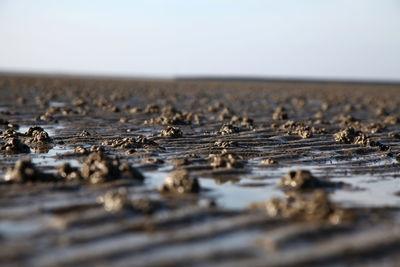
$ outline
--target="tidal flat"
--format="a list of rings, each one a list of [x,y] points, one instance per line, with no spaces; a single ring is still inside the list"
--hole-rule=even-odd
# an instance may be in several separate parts
[[[126,266],[271,266],[396,265],[400,259],[400,84],[333,82],[175,79],[167,80],[13,75],[1,74],[0,79],[0,223],[0,263],[9,266],[76,266],[99,265]]]

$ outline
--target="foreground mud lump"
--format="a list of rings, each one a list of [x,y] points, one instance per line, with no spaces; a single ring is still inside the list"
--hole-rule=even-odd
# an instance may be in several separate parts
[[[272,199],[263,203],[255,203],[250,206],[250,208],[265,209],[268,215],[272,217],[282,217],[301,221],[305,221],[317,223],[325,223],[338,224],[347,222],[351,222],[354,220],[354,216],[352,212],[339,207],[330,201],[326,192],[322,190],[316,190],[311,196],[298,194],[291,196],[284,200],[277,198]]]
[[[160,202],[156,200],[152,200],[148,198],[143,198],[132,200],[129,197],[128,191],[124,188],[121,188],[117,191],[109,191],[97,198],[98,203],[103,204],[105,210],[111,212],[117,212],[122,210],[131,211],[138,213],[147,215],[152,214],[157,210],[161,208],[162,206]]]
[[[92,184],[97,184],[111,181],[124,178],[130,179],[134,179],[143,182],[144,178],[140,172],[126,163],[120,164],[118,160],[114,160],[112,159],[102,152],[94,152],[89,155],[88,159],[82,167],[81,172],[82,178]]]
[[[13,138],[8,139],[7,143],[4,145],[0,147],[0,150],[2,150],[8,153],[28,153],[30,152],[30,148],[19,139],[15,137],[11,137]]]
[[[72,167],[69,163],[65,163],[60,166],[58,166],[58,171],[56,174],[56,176],[64,179],[71,180],[81,180],[82,178],[82,177],[78,169],[79,168]]]
[[[198,181],[197,178],[190,178],[189,175],[188,171],[184,170],[177,170],[177,171],[170,172],[172,173],[164,180],[162,187],[161,185],[160,192],[163,193],[172,193],[176,194],[193,193],[198,193],[200,190],[200,186]]]
[[[17,161],[14,167],[10,168],[5,175],[4,180],[6,181],[10,181],[18,183],[35,182],[43,182],[54,181],[56,180],[54,176],[49,174],[43,173],[36,169],[29,158],[26,159]]]
[[[280,180],[280,185],[286,189],[295,190],[303,190],[320,188],[325,187],[331,187],[335,186],[342,185],[341,183],[335,183],[327,181],[322,180],[313,176],[310,171],[306,170],[299,169],[297,170],[290,171]]]

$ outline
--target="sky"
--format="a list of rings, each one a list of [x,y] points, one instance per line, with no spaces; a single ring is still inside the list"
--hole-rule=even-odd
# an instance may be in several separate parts
[[[143,1],[103,0],[0,0],[0,71],[69,74],[148,77],[203,76],[241,76],[267,78],[340,79],[400,81],[400,0],[272,0],[196,0],[149,0]]]

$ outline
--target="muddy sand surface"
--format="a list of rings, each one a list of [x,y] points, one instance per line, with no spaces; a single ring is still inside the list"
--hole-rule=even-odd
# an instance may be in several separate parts
[[[400,260],[400,85],[393,84],[221,81],[178,80],[174,81],[55,77],[12,76],[2,75],[0,79],[0,245],[0,264],[10,266],[85,266],[89,265],[136,266],[281,266],[378,265],[395,266]]]

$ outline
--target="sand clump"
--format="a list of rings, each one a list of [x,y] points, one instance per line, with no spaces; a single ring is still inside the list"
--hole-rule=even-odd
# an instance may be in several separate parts
[[[292,135],[297,135],[303,139],[310,138],[313,136],[313,129],[310,127],[302,123],[300,123],[290,120],[280,126],[280,129],[288,131],[287,132],[287,134]]]
[[[43,128],[38,126],[33,126],[35,127],[30,127],[26,133],[25,134],[26,136],[31,137],[29,140],[30,143],[38,144],[39,145],[43,145],[48,144],[52,142],[52,140],[48,134]]]
[[[17,138],[21,135],[18,133],[13,129],[7,129],[3,134],[2,132],[2,138],[4,139],[13,138]]]
[[[159,210],[164,205],[159,201],[150,199],[146,197],[132,200],[130,198],[128,192],[125,188],[119,188],[117,191],[113,190],[108,191],[104,194],[97,198],[97,202],[103,205],[104,209],[109,212],[128,211],[140,214],[149,215],[153,214],[155,211]]]
[[[191,178],[187,170],[178,170],[171,172],[171,173],[164,181],[162,185],[159,190],[162,193],[183,194],[188,193],[199,193],[200,189],[200,185],[197,179],[198,178]]]
[[[261,162],[262,165],[276,165],[279,163],[275,160],[270,158],[265,158],[267,159],[263,159]]]
[[[18,183],[33,182],[60,181],[64,180],[75,181],[82,181],[91,184],[98,184],[112,181],[120,179],[132,179],[138,181],[143,181],[144,179],[143,175],[136,169],[126,163],[121,163],[117,160],[109,157],[102,152],[92,152],[89,156],[87,160],[80,169],[73,167],[68,163],[65,163],[58,167],[58,171],[54,174],[43,173],[38,170],[31,161],[30,159],[26,159],[17,161],[14,167],[8,170],[5,176],[5,181],[13,181]]]
[[[334,134],[334,138],[336,142],[347,144],[351,144],[356,142],[356,138],[357,138],[357,142],[360,142],[361,139],[365,139],[368,138],[364,135],[362,135],[362,132],[358,131],[357,131],[352,127],[348,127]]]
[[[110,158],[105,154],[101,152],[92,152],[89,156],[87,160],[84,164],[81,169],[81,175],[84,180],[91,184],[97,184],[111,181],[119,179],[132,179],[140,181],[144,181],[144,178],[140,172],[126,163],[120,164],[118,160]]]
[[[388,125],[395,125],[399,123],[400,123],[400,118],[398,116],[394,115],[389,115],[384,119],[384,123]]]
[[[224,108],[223,108],[220,112],[218,117],[220,121],[225,121],[223,120],[231,119],[234,114],[234,113],[230,108],[226,107]]]
[[[336,187],[343,184],[339,183],[334,183],[329,181],[325,181],[313,176],[310,171],[306,170],[299,169],[297,170],[289,171],[280,181],[280,186],[288,190],[310,190],[319,188],[323,188]]]
[[[281,217],[294,220],[311,222],[316,223],[322,223],[339,224],[353,221],[354,217],[351,212],[338,206],[330,201],[326,192],[322,190],[317,190],[310,195],[293,195],[284,200],[277,198],[272,199],[268,201],[260,203],[254,203],[250,205],[250,208],[255,209],[264,209],[268,215],[272,217]]]
[[[78,181],[83,179],[80,172],[78,168],[74,167],[72,167],[69,163],[65,163],[59,166],[58,167],[58,171],[55,175],[63,179],[70,180],[74,181],[72,180]]]
[[[193,123],[199,124],[200,119],[198,115],[191,112],[187,112],[185,111],[183,112],[178,110],[173,106],[167,106],[161,109],[161,115],[157,117],[149,119],[144,121],[143,125],[155,125],[159,124],[164,125],[190,125]],[[157,112],[146,112],[149,113],[159,113],[160,111],[159,106]],[[155,111],[156,109],[152,110]]]
[[[143,136],[139,136],[135,138],[137,139],[130,137],[128,137],[120,139],[115,139],[107,140],[102,142],[102,145],[106,146],[110,146],[114,148],[118,148],[126,151],[127,153],[132,154],[138,149],[144,148],[145,149],[163,149],[158,143]]]
[[[81,137],[87,137],[91,136],[91,133],[89,131],[85,130],[84,130],[78,135]]]
[[[169,126],[161,131],[161,136],[165,137],[174,138],[179,138],[183,136],[183,133],[181,129],[177,127]]]
[[[36,168],[29,158],[21,160],[16,162],[14,167],[8,169],[5,175],[4,180],[6,181],[10,181],[18,183],[39,182],[49,182],[57,180],[53,175],[41,172]]]
[[[227,169],[236,168],[241,168],[245,167],[241,160],[241,157],[234,155],[236,154],[229,153],[225,150],[222,150],[220,155],[214,154],[210,154],[211,164],[211,165],[214,169],[221,168],[229,168]]]
[[[382,151],[386,151],[390,150],[390,147],[381,143],[377,141],[373,141],[369,136],[365,134],[360,131],[355,130],[353,127],[348,127],[338,132],[333,135],[336,142],[340,143],[349,144],[355,144],[365,146],[377,147]]]
[[[0,147],[0,150],[4,151],[7,153],[17,154],[18,153],[30,153],[30,148],[18,138],[17,137],[13,137],[8,139],[7,143]]]
[[[160,111],[160,107],[156,104],[152,103],[154,104],[148,104],[145,109],[144,112],[147,113],[159,113]]]
[[[106,144],[110,144],[111,142],[111,146],[115,148],[119,148],[129,152],[130,153],[132,153],[136,151],[136,149],[140,147],[140,146],[136,141],[134,138],[126,137],[127,138],[113,140]]]
[[[277,107],[274,112],[272,116],[273,120],[284,120],[288,119],[288,117],[287,110],[283,107]]]
[[[231,124],[224,124],[224,126],[223,124],[218,132],[218,134],[223,135],[227,135],[240,132],[240,129],[237,127]]]
[[[248,117],[243,117],[234,115],[231,119],[230,124],[235,125],[242,127],[249,128],[247,129],[252,129],[254,125],[254,120]]]
[[[238,146],[238,142],[236,141],[225,141],[220,139],[218,140],[214,143],[214,146],[221,148],[237,147]]]
[[[35,152],[38,153],[46,153],[51,149],[53,148],[53,142],[52,137],[51,139],[49,135],[42,127],[36,126],[32,127],[31,126],[25,134],[26,137],[28,137],[28,143],[30,143],[32,148],[34,148]]]

